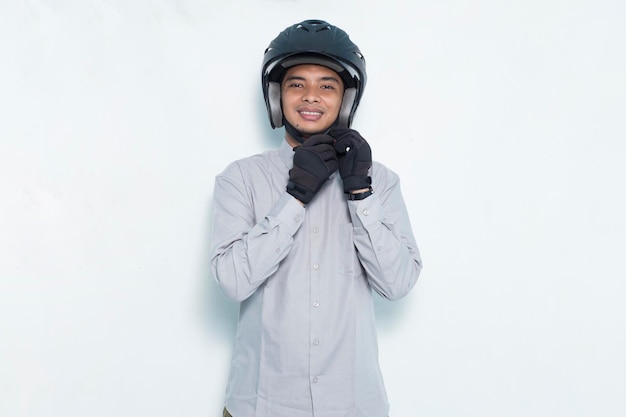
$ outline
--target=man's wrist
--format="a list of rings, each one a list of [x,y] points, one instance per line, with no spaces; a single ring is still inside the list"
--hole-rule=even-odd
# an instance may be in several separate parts
[[[372,187],[368,187],[370,188],[367,188],[351,191],[348,194],[348,200],[354,201],[355,200],[362,200],[368,197],[374,193]]]

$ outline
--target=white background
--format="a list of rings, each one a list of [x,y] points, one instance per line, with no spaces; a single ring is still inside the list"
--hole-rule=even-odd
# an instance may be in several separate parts
[[[626,416],[626,276],[623,259],[626,248],[625,140],[626,88],[626,3],[619,0],[316,1],[84,0],[0,0],[0,413],[3,417],[162,416],[220,416],[236,319],[236,306],[223,299],[208,272],[208,241],[213,179],[230,161],[279,145],[283,132],[269,129],[260,88],[260,64],[264,48],[284,27],[307,18],[323,18],[345,29],[366,55],[370,80],[354,126],[370,141],[375,157],[398,172],[425,268],[414,292],[397,303],[377,302],[381,359],[394,417],[507,416]]]

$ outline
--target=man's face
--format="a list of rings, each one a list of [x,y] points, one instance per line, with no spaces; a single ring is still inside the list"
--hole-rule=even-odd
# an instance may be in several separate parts
[[[305,137],[326,131],[337,119],[343,98],[344,89],[343,82],[336,72],[324,66],[309,64],[305,64],[288,68],[281,85],[281,94],[282,108],[285,119],[301,134]]]

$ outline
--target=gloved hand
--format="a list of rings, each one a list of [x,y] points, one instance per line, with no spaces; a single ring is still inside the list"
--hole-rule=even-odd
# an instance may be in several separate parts
[[[293,168],[289,172],[289,181],[287,185],[287,192],[303,203],[308,204],[326,181],[337,169],[337,156],[333,146],[334,139],[328,135],[321,134],[314,135],[305,140],[303,144],[294,148]]]
[[[334,147],[337,153],[339,171],[343,180],[344,192],[349,193],[352,191],[369,188],[371,184],[371,179],[368,174],[372,163],[371,149],[369,145],[361,135],[355,130],[348,128],[332,128],[329,133],[336,141]]]

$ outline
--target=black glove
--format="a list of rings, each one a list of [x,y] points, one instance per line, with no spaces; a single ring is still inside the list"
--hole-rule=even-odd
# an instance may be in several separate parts
[[[334,139],[328,135],[318,134],[320,135],[314,135],[305,140],[303,144],[294,148],[293,168],[289,172],[290,179],[287,185],[287,192],[304,204],[308,204],[321,187],[327,180],[337,169],[337,156],[333,147]]]
[[[369,188],[371,184],[371,179],[368,174],[372,163],[371,148],[364,138],[355,130],[347,128],[334,128],[330,130],[329,134],[336,139],[334,147],[337,153],[338,159],[339,171],[343,180],[344,192],[348,193],[352,191]]]

